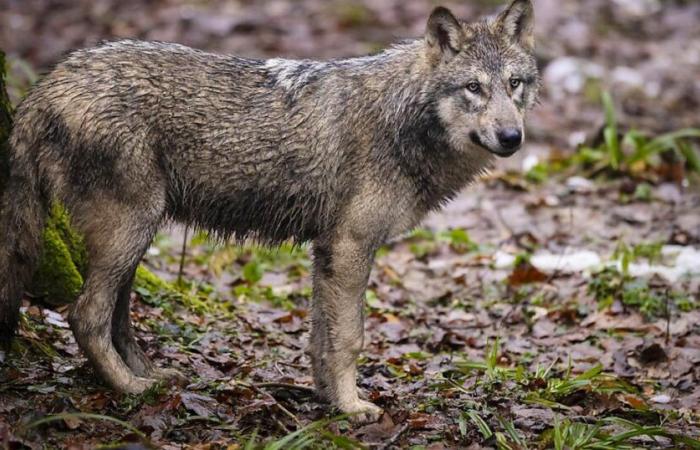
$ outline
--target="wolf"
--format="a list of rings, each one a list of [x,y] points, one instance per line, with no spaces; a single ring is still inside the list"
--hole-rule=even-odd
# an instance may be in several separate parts
[[[458,20],[447,8],[437,7],[429,17],[424,37],[402,42],[372,56],[323,61],[275,59],[259,60],[209,53],[176,44],[122,40],[71,53],[42,78],[18,107],[10,140],[10,175],[0,205],[0,339],[7,346],[16,330],[21,296],[41,253],[40,238],[50,203],[64,203],[88,248],[89,263],[82,290],[67,317],[78,344],[101,377],[117,392],[141,393],[157,380],[180,376],[177,371],[156,366],[138,345],[130,324],[129,297],[135,270],[161,224],[172,221],[190,224],[236,242],[251,238],[270,246],[286,241],[312,242],[313,268],[312,329],[309,350],[318,395],[360,422],[376,420],[383,410],[361,397],[356,384],[356,360],[363,347],[363,299],[375,252],[382,243],[415,227],[427,213],[440,207],[499,158],[514,154],[524,142],[524,113],[535,104],[540,81],[533,49],[533,8],[530,0],[515,0],[496,16],[469,23]]]

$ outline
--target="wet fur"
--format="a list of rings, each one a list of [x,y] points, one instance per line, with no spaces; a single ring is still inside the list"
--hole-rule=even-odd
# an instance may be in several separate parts
[[[77,341],[102,376],[117,390],[139,393],[158,378],[175,375],[152,364],[136,344],[129,322],[129,294],[134,271],[161,223],[171,220],[191,224],[229,240],[255,239],[271,246],[286,240],[313,241],[314,267],[313,327],[310,350],[318,392],[343,411],[360,414],[361,421],[375,418],[381,410],[357,397],[355,361],[363,345],[363,298],[374,252],[385,241],[414,227],[427,212],[440,207],[489,166],[492,157],[483,123],[521,122],[524,110],[534,102],[538,77],[529,48],[506,29],[503,20],[456,25],[448,16],[433,13],[426,38],[405,42],[374,56],[331,61],[254,60],[199,51],[175,44],[124,40],[74,52],[43,78],[19,106],[11,139],[11,176],[0,207],[0,338],[7,344],[13,335],[22,291],[37,261],[43,221],[50,201],[62,201],[71,213],[75,225],[86,237],[90,263],[83,290],[68,316]],[[460,93],[473,70],[500,76],[508,65],[528,74],[527,98],[484,102],[471,101]],[[530,2],[516,0],[510,9]],[[472,134],[484,136],[475,146]]]

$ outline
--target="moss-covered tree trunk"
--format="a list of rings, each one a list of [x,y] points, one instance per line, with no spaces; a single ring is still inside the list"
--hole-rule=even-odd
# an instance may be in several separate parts
[[[69,217],[61,205],[53,204],[43,235],[43,255],[29,290],[34,294],[45,298],[47,302],[57,305],[70,303],[76,298],[83,283],[83,276],[87,267],[86,251],[81,236],[71,228]],[[5,55],[0,49],[0,196],[4,189],[5,182],[9,177],[10,170],[9,161],[8,140],[12,124],[12,107],[7,94],[5,79]],[[140,265],[137,271],[135,285],[151,292],[158,291],[175,292],[175,288]]]

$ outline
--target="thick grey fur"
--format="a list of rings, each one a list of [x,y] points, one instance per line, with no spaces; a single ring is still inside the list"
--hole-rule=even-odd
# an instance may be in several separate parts
[[[516,149],[501,147],[497,133],[504,128],[522,130],[524,113],[535,102],[539,80],[532,49],[532,6],[529,0],[516,0],[495,19],[468,24],[459,22],[446,8],[437,8],[429,18],[425,37],[399,44],[373,56],[331,61],[255,60],[203,52],[175,44],[122,40],[71,53],[37,84],[18,108],[11,138],[11,176],[0,207],[0,337],[6,345],[14,334],[22,291],[40,255],[40,237],[50,202],[64,202],[76,226],[85,236],[89,254],[89,267],[83,291],[70,310],[69,320],[78,344],[104,379],[117,391],[141,392],[159,378],[177,375],[175,371],[155,367],[136,343],[129,322],[129,293],[135,270],[160,225],[169,220],[187,223],[236,240],[252,238],[266,244],[313,241],[314,262],[313,327],[310,350],[318,393],[344,412],[355,413],[359,421],[375,420],[382,410],[358,396],[355,361],[363,346],[363,298],[375,250],[385,241],[416,226],[426,213],[440,207],[489,166],[495,154],[505,157]],[[477,82],[478,92],[466,89]]]

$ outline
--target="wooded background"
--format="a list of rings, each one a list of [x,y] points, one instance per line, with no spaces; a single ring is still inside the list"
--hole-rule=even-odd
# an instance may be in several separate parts
[[[0,353],[0,441],[9,446],[89,448],[115,442],[170,448],[302,447],[325,448],[593,448],[699,448],[700,380],[700,204],[698,142],[700,119],[700,2],[678,0],[535,0],[537,57],[544,81],[540,105],[528,116],[527,145],[408,237],[381,248],[367,294],[367,348],[360,366],[362,389],[388,412],[379,423],[355,428],[313,398],[307,355],[310,262],[305,248],[260,249],[213,245],[199,232],[187,239],[183,283],[177,283],[184,230],[171,227],[158,236],[146,257],[132,299],[134,320],[141,343],[159,364],[179,367],[193,380],[189,386],[162,385],[142,396],[116,395],[98,381],[80,354],[65,321],[65,305],[80,286],[80,238],[69,233],[66,218],[58,209],[46,233],[48,262],[42,268],[60,275],[41,275],[24,300],[21,329],[12,354]],[[434,0],[301,1],[164,0],[0,0],[0,48],[7,53],[9,101],[15,106],[37,78],[68,51],[114,38],[157,39],[251,57],[333,58],[373,53],[394,41],[421,35]],[[503,1],[441,1],[465,21],[496,12]],[[0,144],[8,128],[7,101],[0,95]]]

